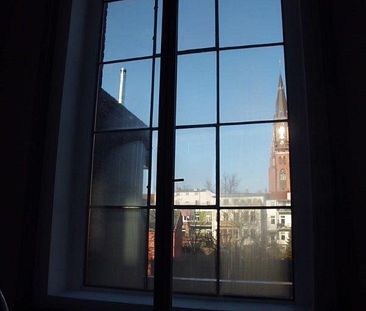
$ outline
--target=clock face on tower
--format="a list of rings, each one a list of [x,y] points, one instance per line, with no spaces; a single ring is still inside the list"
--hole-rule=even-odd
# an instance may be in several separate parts
[[[283,141],[285,138],[285,134],[286,130],[284,126],[282,124],[278,129],[278,135],[280,140]]]

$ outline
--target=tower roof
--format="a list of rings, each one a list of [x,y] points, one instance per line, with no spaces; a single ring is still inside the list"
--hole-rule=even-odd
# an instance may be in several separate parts
[[[282,81],[282,76],[280,73],[279,78],[278,87],[276,103],[276,108],[275,119],[283,119],[287,118],[287,102],[284,90],[283,79]]]

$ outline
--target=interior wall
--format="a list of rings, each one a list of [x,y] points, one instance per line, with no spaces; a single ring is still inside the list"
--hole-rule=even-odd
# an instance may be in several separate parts
[[[0,287],[6,297],[10,310],[27,309],[25,305],[30,296],[36,242],[34,238],[36,229],[40,190],[42,168],[43,146],[46,133],[46,119],[48,108],[48,100],[51,88],[50,81],[51,76],[54,38],[54,28],[57,15],[58,1],[37,0],[37,1],[10,0],[0,3],[0,69],[0,102],[3,110],[1,114],[2,137],[5,144],[2,149],[2,180],[5,181],[2,192],[6,199],[1,207],[0,226],[0,241],[1,245],[0,258]]]
[[[331,140],[331,156],[333,175],[333,182],[335,191],[334,198],[335,232],[334,239],[336,261],[335,272],[337,306],[338,310],[359,310],[366,306],[364,299],[366,292],[366,254],[364,238],[364,220],[366,215],[364,205],[363,189],[365,172],[364,156],[362,151],[365,131],[363,108],[366,102],[365,89],[365,78],[366,66],[364,48],[366,41],[366,29],[365,25],[366,11],[366,2],[361,0],[352,0],[347,2],[326,0],[320,2],[320,9],[326,83],[327,103],[327,111],[329,118],[329,132]]]

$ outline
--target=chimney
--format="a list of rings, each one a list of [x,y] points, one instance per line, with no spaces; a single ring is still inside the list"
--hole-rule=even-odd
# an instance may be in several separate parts
[[[125,97],[125,93],[126,69],[124,69],[123,66],[120,70],[120,78],[119,93],[118,102],[123,105],[124,105]]]

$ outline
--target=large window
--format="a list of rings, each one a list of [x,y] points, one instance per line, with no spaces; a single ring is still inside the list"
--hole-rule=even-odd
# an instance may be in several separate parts
[[[98,293],[132,294],[127,303],[152,304],[152,299],[136,301],[136,297],[153,297],[158,310],[165,310],[172,297],[190,297],[239,298],[240,304],[247,298],[270,299],[307,304],[306,257],[296,257],[296,250],[306,231],[298,219],[306,214],[307,200],[306,158],[299,169],[297,160],[304,154],[305,128],[300,119],[304,117],[304,98],[301,94],[301,63],[293,43],[296,30],[286,37],[286,27],[296,19],[297,6],[281,0],[135,0],[103,1],[95,0],[91,15],[99,18],[101,31],[86,14],[89,26],[85,41],[73,41],[93,48],[83,48],[83,65],[77,77],[81,79],[79,94],[71,101],[65,95],[63,113],[74,111],[74,116],[61,118],[57,159],[57,166],[52,224],[48,290],[55,295],[69,290]],[[76,88],[70,78],[68,89]],[[68,280],[63,271],[74,277]],[[304,243],[303,250],[310,250]]]
[[[177,67],[175,85],[176,89],[175,116],[161,112],[159,117],[177,120],[174,126],[175,144],[166,145],[175,167],[175,190],[171,206],[156,206],[157,198],[156,185],[161,169],[157,164],[157,148],[161,137],[168,134],[160,130],[158,119],[161,30],[170,31],[161,27],[162,2],[150,0],[125,0],[105,3],[95,127],[93,134],[94,139],[85,281],[85,285],[148,290],[153,289],[155,251],[156,209],[170,210],[173,216],[172,233],[173,291],[179,293],[278,298],[291,299],[293,295],[291,240],[283,238],[284,227],[291,233],[291,216],[290,181],[285,177],[290,170],[288,115],[286,92],[286,75],[282,26],[281,0],[249,1],[180,0],[178,12],[178,33],[176,59],[167,66]],[[288,221],[275,227],[271,219],[278,218],[284,210],[289,216]],[[172,180],[163,180],[161,187],[170,188]]]

